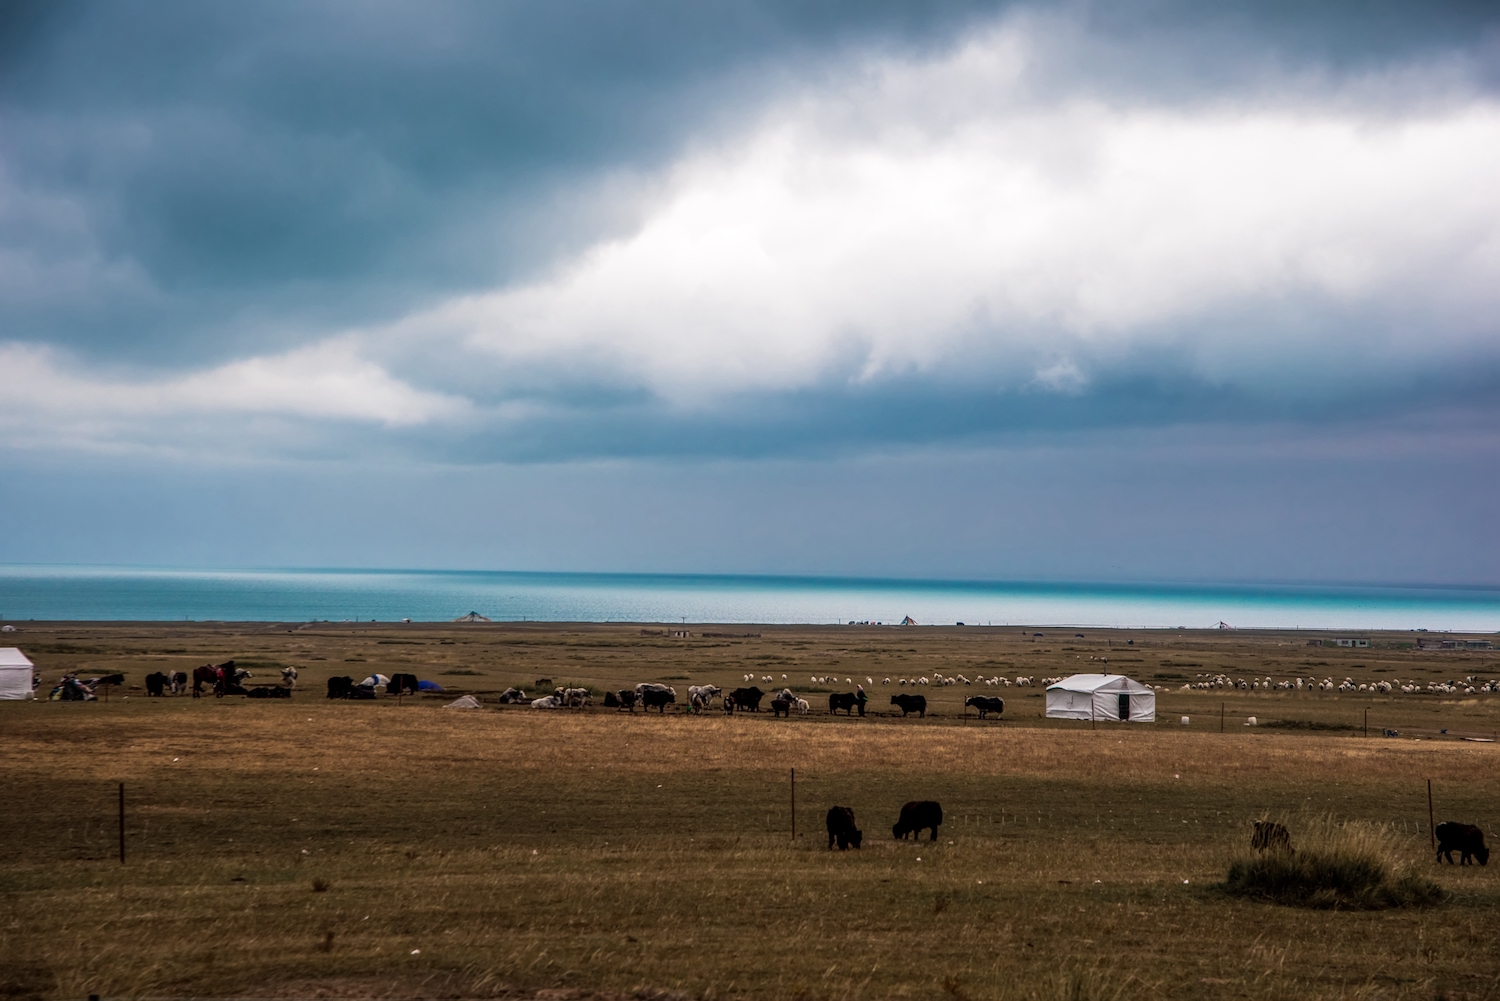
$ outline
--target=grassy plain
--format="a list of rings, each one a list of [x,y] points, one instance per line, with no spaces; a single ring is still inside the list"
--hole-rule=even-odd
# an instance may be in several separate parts
[[[1041,719],[1041,688],[1008,688],[1002,723],[961,717],[961,697],[992,688],[928,688],[930,719],[657,715],[494,709],[491,693],[543,677],[607,688],[646,680],[734,685],[749,671],[819,699],[811,676],[874,677],[872,711],[897,687],[881,679],[927,674],[1054,676],[1102,666],[1168,686],[1218,671],[1238,676],[1435,679],[1500,676],[1500,652],[1414,651],[1410,634],[1376,636],[1369,650],[1306,646],[1310,634],[1073,631],[1040,637],[1005,629],[707,627],[759,636],[646,636],[640,626],[307,624],[26,624],[8,639],[42,668],[45,689],[65,670],[128,675],[106,704],[0,703],[5,809],[0,811],[0,995],[19,997],[168,996],[879,998],[1500,998],[1500,868],[1427,867],[1451,897],[1438,908],[1353,913],[1301,910],[1233,898],[1218,887],[1256,817],[1283,816],[1294,831],[1320,817],[1384,822],[1415,859],[1428,859],[1426,779],[1434,779],[1439,816],[1493,827],[1500,745],[1459,740],[1500,727],[1500,698],[1163,691],[1156,726],[1067,724]],[[134,689],[146,673],[235,657],[267,681],[285,663],[300,667],[302,688],[291,701],[148,699]],[[451,687],[445,698],[352,703],[321,698],[328,675],[407,671]],[[938,843],[893,842],[886,834],[904,800],[938,798],[948,815]],[[852,806],[867,836],[861,852],[826,852],[821,816],[832,803]],[[115,782],[128,790],[127,865],[116,861]],[[459,690],[491,700],[482,711],[439,708]],[[789,769],[797,769],[798,838],[790,838]],[[1373,730],[1400,728],[1402,738],[1361,737],[1365,709]],[[1245,728],[1247,715],[1287,726]]]

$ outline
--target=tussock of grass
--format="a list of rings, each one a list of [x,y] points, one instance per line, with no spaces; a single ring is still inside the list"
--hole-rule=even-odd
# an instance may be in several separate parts
[[[1432,881],[1412,871],[1408,860],[1414,853],[1385,825],[1362,822],[1339,823],[1326,818],[1288,823],[1297,851],[1270,851],[1238,857],[1230,864],[1226,885],[1229,892],[1288,905],[1320,909],[1378,910],[1391,908],[1430,906],[1442,901],[1444,892]]]

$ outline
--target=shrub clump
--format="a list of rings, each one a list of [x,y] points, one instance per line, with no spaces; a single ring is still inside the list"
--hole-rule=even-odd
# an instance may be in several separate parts
[[[1232,893],[1287,905],[1321,909],[1377,910],[1390,908],[1430,906],[1441,902],[1445,892],[1431,880],[1412,871],[1393,833],[1384,825],[1354,822],[1345,824],[1326,820],[1296,825],[1294,835],[1301,847],[1295,851],[1276,850],[1234,858],[1229,868],[1225,889]]]

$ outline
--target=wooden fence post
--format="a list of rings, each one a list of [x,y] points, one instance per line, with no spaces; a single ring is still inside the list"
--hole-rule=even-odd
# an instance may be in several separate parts
[[[1432,791],[1432,782],[1429,778],[1427,781],[1427,788],[1429,811],[1429,826],[1431,843],[1434,853],[1436,852],[1435,817],[1434,813]]]
[[[790,770],[791,829],[791,837],[794,842],[796,835],[795,823],[796,819],[795,788],[795,767]]]

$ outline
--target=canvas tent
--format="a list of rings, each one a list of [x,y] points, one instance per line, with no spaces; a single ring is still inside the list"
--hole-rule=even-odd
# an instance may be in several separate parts
[[[22,700],[34,698],[33,681],[34,664],[17,648],[0,648],[0,700]]]
[[[1046,689],[1046,717],[1051,718],[1108,721],[1155,722],[1155,692],[1150,688],[1121,675],[1080,674],[1066,678]]]

